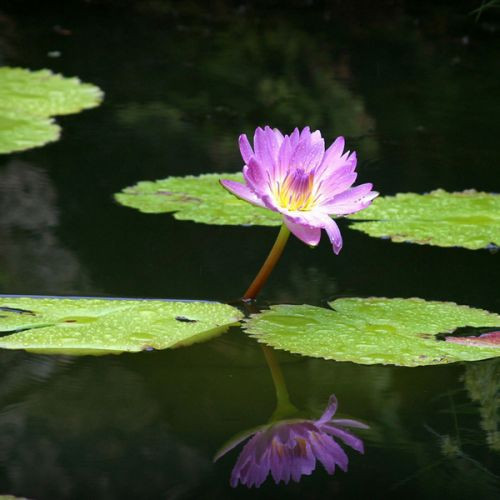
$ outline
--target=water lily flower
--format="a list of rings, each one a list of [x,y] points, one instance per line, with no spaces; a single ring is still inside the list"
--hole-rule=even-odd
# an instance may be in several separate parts
[[[337,398],[332,395],[322,416],[317,420],[294,419],[275,422],[243,434],[233,440],[216,454],[215,461],[249,437],[252,436],[241,452],[231,474],[231,486],[235,487],[240,483],[249,487],[260,487],[270,472],[276,484],[282,481],[287,484],[291,480],[298,482],[302,475],[310,475],[316,467],[316,461],[321,462],[328,473],[333,475],[336,466],[347,472],[348,456],[334,438],[339,439],[358,452],[365,453],[362,440],[344,429],[344,427],[369,428],[364,424],[355,420],[333,418],[337,408]]]
[[[325,143],[319,131],[311,132],[309,127],[305,127],[300,133],[297,128],[289,135],[284,135],[278,130],[267,127],[255,130],[253,150],[245,133],[239,137],[239,146],[244,162],[243,173],[245,184],[229,180],[221,180],[221,184],[236,196],[253,204],[281,213],[286,227],[296,236],[308,245],[314,246],[319,243],[322,229],[326,231],[335,253],[339,253],[342,247],[342,239],[339,228],[331,216],[342,216],[359,211],[367,207],[379,193],[372,191],[372,183],[367,183],[352,187],[357,175],[355,171],[357,161],[355,152],[344,151],[344,138],[339,136],[325,152]]]

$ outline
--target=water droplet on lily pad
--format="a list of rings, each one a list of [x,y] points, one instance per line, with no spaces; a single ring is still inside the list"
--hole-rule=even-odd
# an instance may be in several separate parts
[[[462,192],[450,193],[440,189],[424,195],[413,193],[400,193],[395,196],[379,197],[366,209],[348,217],[358,221],[350,226],[371,236],[391,239],[395,242],[407,242],[448,247],[458,246],[470,249],[491,248],[500,246],[500,195],[470,190]]]
[[[244,326],[245,331],[257,340],[273,347],[304,355],[340,361],[349,361],[362,364],[391,364],[403,366],[416,366],[478,360],[500,356],[500,350],[497,345],[485,344],[479,346],[475,344],[462,345],[438,338],[439,334],[452,332],[457,328],[466,326],[481,327],[499,327],[500,316],[489,312],[447,302],[432,302],[421,299],[355,298],[346,298],[330,302],[330,309],[306,305],[277,305],[248,319]]]
[[[0,348],[11,349],[23,349],[35,352],[78,355],[83,354],[100,354],[128,352],[176,347],[207,339],[223,332],[242,318],[242,313],[237,309],[228,305],[213,302],[148,300],[84,299],[13,297],[0,297],[0,308],[3,312],[0,319]],[[190,318],[190,322],[178,321],[177,317]],[[21,315],[19,311],[28,312]]]

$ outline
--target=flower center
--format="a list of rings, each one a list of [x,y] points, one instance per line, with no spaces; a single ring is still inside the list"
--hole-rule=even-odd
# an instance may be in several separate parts
[[[305,172],[302,168],[288,172],[281,182],[277,182],[274,193],[277,200],[282,207],[292,211],[305,211],[311,209],[315,198],[312,196],[314,184],[314,174]]]

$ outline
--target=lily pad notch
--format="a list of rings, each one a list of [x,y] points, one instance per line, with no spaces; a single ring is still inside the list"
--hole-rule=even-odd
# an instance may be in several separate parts
[[[477,342],[467,341],[459,343],[439,338],[444,334],[451,334],[455,329],[467,326],[481,328],[486,327],[497,328],[500,324],[500,315],[448,302],[437,302],[414,298],[407,299],[395,298],[344,298],[329,303],[330,309],[306,305],[276,305],[265,311],[251,316],[244,324],[244,330],[256,340],[272,347],[303,355],[339,361],[349,361],[360,364],[389,364],[408,367],[443,364],[461,361],[474,361],[500,356],[500,348],[493,337],[488,337],[492,342],[484,342],[484,337]]]

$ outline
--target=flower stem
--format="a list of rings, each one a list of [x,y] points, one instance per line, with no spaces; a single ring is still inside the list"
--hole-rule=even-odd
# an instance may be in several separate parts
[[[257,275],[243,297],[243,301],[249,301],[254,299],[260,291],[263,285],[264,285],[280,257],[283,251],[289,236],[290,232],[284,223],[268,256]]]
[[[297,413],[296,407],[291,403],[283,374],[281,368],[273,350],[265,345],[261,345],[262,349],[272,377],[276,395],[276,408],[271,418],[271,421],[281,420]]]

